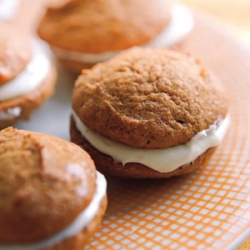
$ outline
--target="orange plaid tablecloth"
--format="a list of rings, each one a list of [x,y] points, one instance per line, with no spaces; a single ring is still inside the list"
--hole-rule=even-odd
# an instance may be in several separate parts
[[[238,249],[239,250],[249,250],[250,248],[250,239],[246,240]]]

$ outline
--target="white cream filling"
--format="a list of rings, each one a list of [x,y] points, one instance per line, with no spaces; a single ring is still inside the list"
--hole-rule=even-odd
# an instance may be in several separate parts
[[[26,67],[24,71],[20,73],[17,77],[5,84],[0,87],[0,101],[4,101],[13,98],[29,93],[35,89],[41,84],[48,74],[51,66],[50,59],[48,53],[48,49],[47,45],[39,40],[38,40],[33,43],[33,56],[31,60]]]
[[[194,22],[192,14],[188,8],[181,4],[175,4],[172,11],[171,16],[171,21],[163,31],[162,33],[155,38],[142,46],[152,46],[163,47],[165,46],[170,47],[181,41],[192,29],[194,25]],[[95,63],[108,60],[121,51],[112,51],[101,53],[96,54],[88,53],[82,53],[74,51],[66,50],[53,46],[52,45],[52,49],[59,59],[63,59],[86,63]]]
[[[50,238],[47,239],[36,243],[31,244],[9,245],[0,245],[0,250],[34,250],[43,249],[54,245],[66,238],[68,238],[77,234],[92,221],[98,212],[100,207],[101,202],[104,197],[106,193],[107,184],[104,176],[98,172],[97,171],[96,188],[96,189],[92,200],[88,207],[66,228],[60,232]]]
[[[20,116],[21,112],[21,108],[19,107],[13,107],[15,108],[10,108],[5,111],[0,111],[0,120],[6,120],[13,119]]]
[[[14,15],[17,10],[19,4],[19,0],[0,0],[0,20],[6,21],[10,21],[12,19]]]
[[[73,110],[72,114],[77,128],[83,136],[87,139],[89,143],[99,151],[112,157],[115,162],[120,162],[124,165],[127,163],[140,163],[150,168],[162,173],[170,172],[181,166],[191,163],[208,149],[219,145],[223,138],[229,125],[230,119],[228,115],[224,120],[220,119],[212,125],[209,128],[198,133],[189,141],[185,144],[180,145],[164,149],[144,149],[134,148],[111,140],[91,130],[84,125]]]

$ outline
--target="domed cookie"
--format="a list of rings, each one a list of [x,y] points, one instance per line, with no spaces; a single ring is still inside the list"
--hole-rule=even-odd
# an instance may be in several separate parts
[[[199,61],[175,51],[152,48],[133,48],[122,53],[109,61],[96,65],[90,70],[84,70],[76,82],[73,93],[73,109],[71,121],[71,140],[81,146],[90,153],[98,168],[103,172],[118,176],[140,178],[162,178],[187,173],[199,167],[221,141],[229,124],[228,107],[228,101],[224,89],[220,83],[212,74],[207,71]]]
[[[0,248],[8,250],[17,249],[24,250],[35,249],[70,249],[75,250],[82,249],[90,237],[96,230],[101,221],[105,211],[107,203],[106,196],[106,182],[104,177],[96,171],[94,163],[88,154],[76,145],[64,140],[48,135],[32,132],[8,128],[0,131],[0,176],[0,217],[1,221],[0,226]]]

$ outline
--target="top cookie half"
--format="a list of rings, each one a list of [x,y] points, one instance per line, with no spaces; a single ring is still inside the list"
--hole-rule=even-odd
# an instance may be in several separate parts
[[[83,71],[76,83],[73,93],[73,109],[84,124],[90,129],[114,141],[138,148],[166,148],[186,143],[197,133],[206,129],[220,119],[225,118],[228,112],[228,101],[223,86],[198,60],[175,51],[163,49],[149,48],[133,48],[121,53],[109,61],[97,65],[88,71]]]
[[[146,43],[161,33],[168,24],[170,20],[170,4],[168,0],[88,0],[72,0],[67,3],[56,8],[50,8],[41,21],[38,31],[40,37],[54,46],[68,50],[74,50],[79,52],[98,53],[109,50],[121,50],[126,49],[132,46],[141,45]]]

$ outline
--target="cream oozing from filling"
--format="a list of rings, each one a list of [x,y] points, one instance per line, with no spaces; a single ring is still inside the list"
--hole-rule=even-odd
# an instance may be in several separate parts
[[[94,218],[97,214],[99,210],[101,202],[105,195],[106,194],[107,184],[104,176],[97,171],[96,189],[92,200],[86,209],[80,214],[78,216],[69,226],[60,232],[53,236],[45,240],[36,243],[28,244],[18,244],[0,245],[0,250],[37,250],[46,248],[54,245],[65,239],[73,236],[81,232]]]
[[[19,107],[15,107],[13,108],[9,108],[5,111],[0,111],[0,120],[8,120],[13,119],[20,116],[21,112],[21,108]]]
[[[19,4],[19,0],[0,0],[0,20],[6,21],[10,21],[12,19],[16,12]]]
[[[163,47],[165,46],[170,47],[181,41],[193,28],[194,22],[192,14],[188,8],[181,4],[174,4],[171,15],[171,21],[167,26],[159,35],[149,42],[142,46],[150,46]],[[52,49],[59,59],[70,60],[85,63],[95,63],[108,60],[121,51],[108,51],[108,52],[93,54],[95,53],[83,53],[74,51],[66,50],[53,46],[52,45]]]
[[[24,71],[20,73],[17,77],[10,81],[0,87],[0,101],[4,101],[13,98],[24,95],[34,90],[41,84],[48,74],[50,69],[51,64],[48,52],[48,48],[46,44],[38,40],[33,43],[33,55],[31,60],[26,67]]]
[[[112,157],[115,162],[120,162],[124,165],[127,163],[139,163],[157,171],[163,173],[171,172],[181,166],[192,163],[195,159],[204,153],[208,149],[219,145],[223,138],[226,132],[230,122],[229,114],[225,119],[219,119],[212,125],[209,128],[198,133],[193,137],[187,143],[180,145],[164,149],[144,149],[134,148],[111,140],[91,130],[85,126],[75,112],[72,110],[72,115],[76,125],[76,127],[79,131],[88,141],[91,145],[99,151]]]

